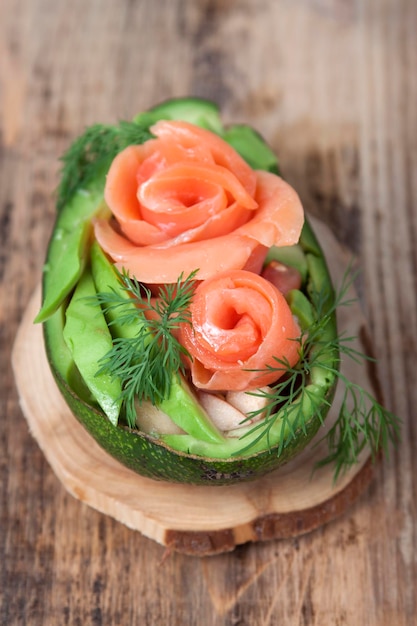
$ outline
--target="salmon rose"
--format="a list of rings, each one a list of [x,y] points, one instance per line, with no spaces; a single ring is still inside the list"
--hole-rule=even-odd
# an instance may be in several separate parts
[[[285,364],[291,367],[298,363],[300,330],[284,297],[273,284],[255,273],[242,270],[235,270],[204,281],[197,288],[190,307],[191,325],[185,324],[181,327],[180,340],[193,359],[190,363],[192,382],[197,388],[218,391],[251,389],[270,384],[280,378],[285,372]]]
[[[302,206],[295,191],[279,177],[271,173],[253,170],[228,143],[212,132],[182,121],[160,121],[150,128],[155,137],[140,145],[131,145],[116,156],[109,169],[105,189],[105,200],[113,216],[112,220],[96,219],[94,223],[95,237],[119,268],[123,268],[140,281],[150,284],[175,282],[182,273],[199,268],[198,278],[204,280],[222,271],[243,268],[259,273],[268,248],[273,245],[283,246],[292,245],[298,241],[304,219]]]

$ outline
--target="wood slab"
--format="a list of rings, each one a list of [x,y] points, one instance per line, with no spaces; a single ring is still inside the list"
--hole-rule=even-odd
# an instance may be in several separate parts
[[[373,470],[367,450],[356,464],[335,484],[333,478],[333,466],[327,466],[312,473],[315,463],[326,455],[326,444],[318,443],[326,432],[323,428],[303,452],[287,464],[263,478],[247,483],[225,487],[180,485],[157,481],[143,477],[124,467],[100,447],[71,413],[57,388],[46,359],[41,326],[32,324],[41,299],[40,286],[30,301],[19,329],[13,352],[13,366],[22,408],[32,433],[60,481],[73,496],[172,550],[195,555],[209,555],[232,550],[240,544],[277,538],[293,537],[310,531],[330,521],[347,510],[370,482]],[[339,330],[358,337],[357,348],[362,351],[367,350],[364,319],[359,304],[355,303],[339,313]],[[332,261],[332,272],[338,281],[346,266],[346,255],[325,227],[315,221],[314,228]],[[341,365],[345,373],[375,394],[374,375],[363,366],[349,360]],[[326,429],[331,426],[337,416],[338,395],[326,422]]]

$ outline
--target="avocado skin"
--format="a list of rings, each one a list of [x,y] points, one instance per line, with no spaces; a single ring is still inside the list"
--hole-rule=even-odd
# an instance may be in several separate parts
[[[315,381],[322,401],[318,411],[306,422],[304,430],[298,429],[296,437],[288,441],[278,456],[278,444],[267,450],[245,457],[235,457],[224,460],[203,457],[184,453],[171,448],[161,441],[122,425],[114,426],[94,402],[88,401],[89,395],[63,341],[62,333],[64,320],[65,299],[68,295],[68,287],[62,295],[62,306],[46,320],[47,314],[36,319],[43,322],[44,338],[47,357],[55,380],[66,402],[74,415],[101,447],[122,464],[143,476],[158,480],[198,485],[210,485],[223,486],[257,479],[288,462],[306,446],[318,431],[327,413],[335,392],[336,378],[323,373],[319,366],[314,373]],[[222,134],[221,128],[216,128],[218,121],[215,105],[209,102],[196,99],[187,99],[167,102],[149,111],[149,121],[153,123],[170,110],[172,119],[186,119],[190,110],[195,116],[195,107],[199,106],[200,124]],[[309,261],[309,277],[307,289],[318,288],[324,283],[331,284],[325,260],[320,247],[310,226],[306,220],[301,237],[300,243]],[[325,329],[326,340],[337,336],[336,324],[334,316]],[[322,357],[335,368],[338,361],[338,353],[333,349]],[[69,385],[66,379],[77,380],[77,394]],[[43,286],[44,297],[48,286],[44,276]],[[273,163],[268,165],[272,170],[279,165]],[[262,168],[263,162],[253,164]],[[51,305],[48,315],[54,309]],[[92,210],[97,206],[92,203]]]

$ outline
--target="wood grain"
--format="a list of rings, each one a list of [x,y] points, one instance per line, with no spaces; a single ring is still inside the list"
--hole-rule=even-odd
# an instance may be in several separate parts
[[[275,0],[119,1],[3,0],[0,4],[0,365],[1,369],[0,418],[0,624],[182,624],[215,626],[359,624],[408,626],[415,623],[417,570],[417,435],[416,431],[417,263],[417,76],[416,3],[412,0]],[[297,188],[308,211],[325,218],[342,241],[356,252],[363,268],[362,288],[388,406],[403,418],[403,441],[379,469],[370,490],[339,520],[302,538],[243,546],[232,553],[198,560],[179,554],[166,555],[164,548],[68,497],[29,434],[19,406],[9,359],[18,325],[39,277],[54,215],[53,195],[61,151],[89,123],[127,118],[161,99],[189,93],[214,98],[222,107],[227,120],[250,122],[274,144],[287,179]]]

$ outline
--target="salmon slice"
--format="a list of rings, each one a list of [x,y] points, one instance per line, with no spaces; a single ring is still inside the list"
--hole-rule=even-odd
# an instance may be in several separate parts
[[[245,237],[231,234],[204,241],[204,245],[199,242],[184,243],[174,247],[159,248],[154,246],[138,247],[116,232],[107,220],[97,219],[93,221],[95,236],[100,246],[113,260],[120,271],[124,269],[141,282],[149,284],[158,284],[175,283],[181,274],[185,277],[198,268],[197,280],[203,280],[221,272],[232,269],[245,267],[249,263],[252,271],[259,271],[267,252],[266,248],[259,246],[255,240]]]
[[[254,171],[246,162],[230,145],[217,135],[209,131],[184,121],[175,121],[161,120],[151,127],[151,132],[162,140],[178,143],[188,149],[192,149],[196,146],[204,146],[210,153],[213,157],[216,163],[226,168],[233,173],[251,196],[254,195],[256,187],[256,177]]]
[[[138,188],[137,173],[147,153],[143,145],[133,145],[128,147],[116,156],[112,163],[107,176],[104,196],[106,202],[119,224],[122,230],[130,240],[139,245],[147,245],[159,243],[166,240],[168,236],[153,225],[142,219],[138,208],[137,192]],[[157,162],[152,162],[152,171],[158,168]]]
[[[244,224],[240,225],[241,213],[233,214],[233,205],[226,216],[230,223],[226,228],[221,220],[216,224],[217,215],[212,217],[206,231],[196,228],[195,239],[190,241],[187,232],[179,235],[170,242],[165,241],[155,245],[139,246],[116,232],[105,220],[94,220],[95,236],[101,247],[119,266],[123,267],[140,281],[151,283],[176,282],[181,272],[185,275],[198,268],[199,272],[198,278],[204,280],[221,271],[246,268],[259,272],[268,249],[272,245],[292,245],[298,241],[304,219],[302,207],[298,196],[292,188],[280,178],[272,174],[264,172],[257,172],[257,189],[255,198],[259,205],[258,209],[250,212],[250,216]],[[205,240],[202,246],[201,241],[206,236],[214,237]]]
[[[257,209],[257,204],[253,198],[256,185],[255,173],[226,142],[211,133],[204,131],[201,136],[198,128],[173,122],[167,129],[164,124],[153,126],[154,133],[162,132],[162,137],[151,140],[141,145],[130,146],[117,155],[108,172],[105,189],[105,200],[119,223],[121,229],[130,240],[139,245],[155,245],[187,232],[186,240],[190,241],[218,235],[221,229],[222,234],[227,232],[228,215],[222,217],[222,210],[232,205],[235,218],[240,211],[239,225],[245,223],[249,217],[247,209]]]
[[[175,236],[181,233],[202,225],[216,214],[221,221],[221,214],[229,204],[229,197],[233,198],[235,206],[241,207],[243,214],[247,216],[246,209],[253,210],[258,208],[256,201],[250,196],[232,173],[220,166],[213,164],[203,164],[180,162],[158,173],[140,187],[138,194],[141,215],[150,223],[154,224],[170,236]]]
[[[236,233],[253,238],[268,248],[274,245],[281,246],[293,245],[298,242],[304,220],[304,211],[298,195],[292,187],[281,178],[271,173],[263,171],[257,171],[257,188],[255,196],[259,208],[248,223],[238,229]]]
[[[247,390],[270,384],[280,378],[286,369],[281,365],[275,359],[285,360],[291,367],[299,361],[299,344],[296,340],[300,335],[300,330],[283,295],[270,283],[259,275],[243,270],[235,270],[202,282],[197,288],[190,308],[192,325],[182,325],[179,339],[192,357],[189,364],[193,383],[197,388],[213,391]],[[267,366],[276,368],[272,372]]]

